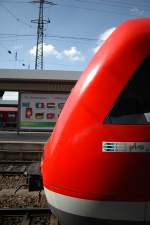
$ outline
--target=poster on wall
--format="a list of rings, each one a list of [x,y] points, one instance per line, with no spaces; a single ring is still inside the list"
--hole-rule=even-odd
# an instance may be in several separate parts
[[[61,111],[67,99],[68,95],[66,94],[59,94],[39,93],[21,93],[20,96],[20,129],[41,130],[51,130],[53,129]]]

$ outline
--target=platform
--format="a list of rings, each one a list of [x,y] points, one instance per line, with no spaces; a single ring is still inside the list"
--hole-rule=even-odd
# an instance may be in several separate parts
[[[11,143],[15,142],[14,143],[18,142],[17,143],[23,142],[28,143],[42,143],[42,144],[46,143],[50,135],[50,133],[48,132],[20,132],[18,135],[16,131],[0,131],[0,143],[7,143],[5,142],[10,143],[11,141]]]

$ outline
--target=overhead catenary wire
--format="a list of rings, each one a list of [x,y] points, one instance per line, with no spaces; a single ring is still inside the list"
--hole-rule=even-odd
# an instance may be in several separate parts
[[[142,2],[142,4],[131,2],[128,3],[123,1],[119,1],[113,0],[114,1],[109,0],[105,1],[106,0],[93,0],[95,1],[91,0],[93,1],[87,0],[74,0],[75,2],[79,2],[84,4],[85,3],[92,4],[101,5],[99,6],[106,5],[117,7],[121,7],[121,6],[130,8],[133,7],[146,7],[145,10],[148,8],[150,9],[150,5],[144,4]]]
[[[29,24],[28,24],[21,19],[16,16],[12,11],[1,2],[0,3],[0,7],[2,7],[6,12],[7,10],[7,13],[13,17],[16,21],[25,25],[29,27],[30,28],[34,28]]]
[[[106,2],[106,0],[94,0],[95,1],[91,0],[92,1],[88,0],[87,2],[91,2],[92,3],[96,2],[101,4],[101,3],[111,3],[117,6],[119,4],[127,6],[135,6],[140,7],[138,6],[147,7],[145,8],[149,7],[149,4],[138,2],[137,1],[133,2],[133,0],[131,1],[113,0],[107,0],[108,1]],[[30,4],[30,1],[20,1],[14,0],[16,1],[8,0],[3,0],[0,2],[4,3],[13,4]],[[74,0],[74,2],[79,1],[80,3],[80,0]],[[61,0],[61,4],[62,2],[62,0]],[[56,0],[58,1],[60,0]],[[86,0],[85,1],[86,3]]]
[[[118,9],[122,7],[123,7],[123,10],[127,10],[131,13],[133,9],[137,9],[138,13],[143,12],[144,14],[144,11],[150,11],[150,8],[146,8],[145,10],[145,8],[140,6],[140,7],[135,6],[137,5],[124,5],[116,4],[106,1],[108,2],[102,2],[104,1],[100,2],[93,1],[92,3],[90,0],[88,0],[84,1],[86,0],[75,0],[85,5],[86,4],[98,5],[104,7],[112,7],[110,8],[115,9],[119,8]]]
[[[111,10],[111,8],[108,9],[104,8],[101,7],[100,9],[91,7],[92,6],[79,6],[68,4],[63,4],[59,3],[61,4],[57,4],[57,7],[62,7],[67,8],[65,7],[70,8],[74,8],[86,11],[93,12],[101,14],[109,14],[111,13],[117,15],[123,15],[133,17],[135,16],[135,14],[134,14],[130,11],[118,11],[118,9],[116,10]],[[136,15],[138,16],[143,16],[141,15]],[[150,12],[150,9],[149,10]]]
[[[82,37],[72,36],[54,35],[56,34],[52,35],[54,34],[49,35],[51,34],[45,34],[44,37],[54,38],[63,39],[79,40],[82,41],[97,41],[98,39],[98,38]],[[11,38],[14,37],[36,37],[36,34],[22,34],[6,33],[0,33],[0,39],[2,36],[2,38],[6,37],[6,36]]]
[[[107,0],[108,3],[110,3],[118,5],[118,4],[126,6],[135,6],[140,7],[138,6],[145,7],[150,7],[150,5],[143,2],[142,3],[136,0],[135,3],[133,0],[131,1],[114,0]],[[96,1],[100,3],[100,4],[106,2],[105,0],[98,0]],[[74,1],[79,1],[77,0],[76,0]]]
[[[112,13],[118,15],[129,15],[134,17],[137,14],[131,11],[133,10],[126,12],[125,13],[124,9],[128,10],[129,9],[133,9],[130,7],[146,7],[138,10],[150,11],[150,8],[148,4],[131,3],[118,1],[114,1],[108,0],[107,2],[104,0],[96,0],[99,2],[93,1],[75,0],[75,4],[78,1],[82,3],[83,2],[91,4],[97,3],[96,4],[100,3],[101,8],[100,9],[91,7],[87,7],[80,5],[69,4],[65,4],[61,2],[62,3],[57,3],[57,7],[61,7],[66,8],[67,7],[75,8],[83,10],[96,12],[99,13],[104,13],[104,14],[108,13]],[[26,1],[20,2],[16,1],[10,2],[12,1],[7,0],[6,3],[16,4],[17,3],[21,3],[30,4],[32,3]],[[109,9],[103,8],[103,6],[109,6]],[[122,11],[118,11],[118,7],[119,8],[122,7]],[[139,16],[143,16],[140,14],[139,12]],[[117,10],[114,9],[116,8]],[[60,0],[56,0],[58,1]],[[49,8],[48,6],[47,8]],[[122,5],[119,5],[120,4]],[[114,8],[111,8],[112,7]]]
[[[61,7],[61,9],[67,11],[66,7],[68,10],[75,9],[80,9],[82,14],[83,13],[90,12],[104,14],[102,13],[107,14],[112,13],[116,15],[130,15],[128,16],[133,17],[136,15],[130,11],[131,8],[136,7],[146,12],[150,11],[150,8],[148,4],[146,5],[143,1],[139,3],[139,2],[134,3],[134,0],[129,2],[128,1],[116,0],[84,0],[77,0],[71,1],[59,0],[55,0],[56,4],[57,3],[56,7]],[[25,4],[29,6],[29,8],[31,4],[30,0],[1,0],[0,2],[0,6],[4,4],[3,10],[5,6],[5,11],[11,15],[20,25],[21,27],[21,23],[29,27],[31,27],[32,26],[27,23],[23,21],[25,20],[21,17],[18,18],[18,17],[14,12],[11,7],[14,3],[19,9],[21,6],[21,4]],[[79,37],[74,35],[66,35],[52,34],[48,32],[50,34],[45,34],[44,37],[46,41],[45,40],[46,44],[50,39],[55,39],[61,41],[63,41],[68,40],[76,42],[80,41],[86,44],[90,42],[98,42],[99,38],[92,37],[86,36]],[[34,31],[30,31],[33,33],[24,33],[18,34],[19,29],[16,33],[0,33],[0,40],[5,39],[4,41],[11,41],[11,39],[18,40],[25,40],[36,38],[36,34],[33,34]],[[49,12],[47,9],[46,10]]]
[[[60,35],[50,34],[52,35],[47,34],[43,36],[46,38],[53,38],[63,40],[63,39],[66,40],[66,39],[71,40],[82,41],[86,42],[93,41],[98,41],[98,38],[81,37],[71,36]],[[5,38],[10,39],[18,37],[21,38],[25,38],[23,39],[35,37],[37,36],[33,34],[0,34],[0,38],[3,38],[5,35]],[[31,4],[30,2],[24,1],[13,1],[6,0],[1,2],[2,3],[19,3],[24,3]],[[88,0],[73,0],[77,2],[79,1],[82,2],[86,2],[91,3],[89,2],[95,3],[93,2],[100,3],[104,1],[106,4],[106,1],[102,0],[96,0],[92,1]],[[57,6],[71,7],[75,7],[74,6],[66,4],[57,4]],[[117,2],[124,3],[124,2],[117,0],[112,0],[114,1],[108,0],[107,3],[111,2],[113,3]],[[89,10],[94,10],[96,9],[90,8],[83,8],[76,6],[78,8]],[[17,17],[10,11],[8,12],[18,21]],[[9,10],[6,6],[7,10]],[[123,14],[121,13],[120,13],[121,15]],[[98,11],[99,13],[99,10]]]
[[[50,35],[45,35],[44,37],[58,38],[61,39],[71,39],[86,41],[94,41],[98,40],[94,38],[87,38],[83,37],[83,38],[81,37],[77,38],[79,37],[66,36]],[[108,0],[107,2],[103,0],[96,0],[92,1],[88,0],[84,1],[86,0],[73,0],[76,2],[80,1],[81,2],[95,3],[95,2],[98,3],[104,2],[105,4],[109,2],[111,3],[120,2],[119,0],[112,0],[114,1]],[[62,4],[57,4],[57,6],[66,7],[75,7],[81,9],[89,10],[90,11],[92,10],[100,12],[99,10],[92,8],[83,7],[70,5],[71,4],[67,5],[69,4],[64,4],[60,3]],[[9,3],[13,4],[18,3],[24,3],[31,4],[31,2],[27,1],[16,1],[4,0],[6,1],[1,1],[1,3]],[[10,15],[14,17],[15,20],[19,22],[19,21],[23,22],[18,18],[5,6],[4,7]],[[32,36],[32,37],[35,35],[27,35],[29,34],[25,35],[24,34],[22,35],[14,35],[17,36],[22,36],[27,37]],[[122,14],[121,11],[119,14],[123,15]],[[126,3],[124,2],[120,1],[122,2],[120,3]],[[107,10],[104,12],[108,12]],[[116,11],[112,12],[115,13],[115,12]],[[27,25],[32,26],[28,24],[29,25],[25,24]]]
[[[76,5],[59,3],[60,4],[55,5],[58,7],[69,8],[82,10],[86,11],[93,12],[101,14],[109,14],[111,13],[117,15],[124,15],[128,16],[127,15],[131,17],[135,17],[135,15],[138,16],[145,16],[143,15],[137,15],[128,9],[128,11],[124,11],[124,8],[121,9],[123,10],[118,10],[118,8],[114,9],[115,8],[110,8],[109,6],[109,9],[103,7],[103,5],[101,5],[101,8],[97,9],[99,8],[96,8],[89,6]],[[150,10],[150,9],[148,10],[149,12]],[[48,6],[47,9],[49,8]]]
[[[1,0],[2,3],[17,4],[25,4],[23,3],[27,4],[30,2],[26,1],[19,1],[5,0]]]

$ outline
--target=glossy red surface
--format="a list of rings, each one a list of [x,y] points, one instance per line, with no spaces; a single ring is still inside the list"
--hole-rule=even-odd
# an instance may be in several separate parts
[[[53,133],[45,148],[44,157],[42,164],[42,169],[44,186],[50,190],[60,193],[81,198],[102,200],[129,201],[150,201],[150,181],[149,177],[150,167],[150,153],[136,153],[118,152],[114,153],[102,152],[102,141],[127,142],[150,142],[150,125],[115,125],[104,124],[104,120],[127,83],[139,65],[150,52],[150,19],[137,19],[127,21],[118,27],[96,54],[76,85],[68,99],[59,118]]]

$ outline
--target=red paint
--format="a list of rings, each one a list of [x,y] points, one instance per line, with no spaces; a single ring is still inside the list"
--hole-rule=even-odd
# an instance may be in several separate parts
[[[47,113],[47,119],[54,119],[55,118],[55,114],[53,113]]]
[[[110,153],[102,152],[102,141],[133,142],[150,142],[150,125],[124,125],[104,124],[104,120],[108,114],[128,82],[139,65],[150,52],[150,19],[137,19],[128,21],[119,26],[96,54],[76,85],[66,103],[60,115],[53,133],[45,148],[42,169],[44,186],[50,190],[67,195],[87,199],[125,201],[150,201],[150,153]]]
[[[19,110],[17,108],[13,107],[0,107],[0,112],[15,112],[15,113]]]
[[[32,115],[32,108],[26,108],[26,112],[25,112],[26,114],[26,118],[31,119]]]

